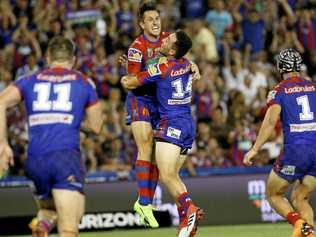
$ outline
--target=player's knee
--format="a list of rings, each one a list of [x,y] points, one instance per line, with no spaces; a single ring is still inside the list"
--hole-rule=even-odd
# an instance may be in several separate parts
[[[291,201],[292,205],[296,208],[297,207],[299,207],[302,202],[305,202],[309,200],[309,196],[308,194],[304,192],[300,192],[298,191],[296,192],[294,191],[291,196]]]
[[[152,138],[147,138],[149,139],[142,140],[142,141],[138,143],[138,150],[139,156],[141,159],[150,160],[152,155],[153,149],[153,142]]]
[[[177,173],[172,169],[161,169],[159,172],[160,179],[163,183],[167,184],[171,181],[176,179],[177,177]]]

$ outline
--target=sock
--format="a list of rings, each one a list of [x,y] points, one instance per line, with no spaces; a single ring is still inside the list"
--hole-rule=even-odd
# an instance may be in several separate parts
[[[181,223],[186,216],[186,212],[183,210],[182,210],[181,206],[177,206],[179,207],[176,209],[178,209],[179,219],[179,223]]]
[[[41,226],[43,228],[48,232],[46,233],[50,233],[53,228],[55,227],[54,223],[53,223],[48,220],[39,220],[37,224],[37,226]]]
[[[151,190],[150,194],[151,204],[153,203],[154,196],[156,188],[158,183],[159,177],[159,172],[158,168],[156,164],[151,163],[150,168],[150,190]]]
[[[299,214],[296,212],[291,212],[287,214],[287,218],[286,216],[288,222],[294,226],[296,221],[300,219],[301,218]]]
[[[147,205],[151,204],[151,198],[150,179],[150,169],[151,163],[147,161],[139,160],[137,160],[135,164],[136,174],[136,178],[138,186],[139,203],[142,205]]]
[[[186,216],[189,206],[193,203],[188,193],[186,192],[182,193],[177,199],[178,205],[179,203],[179,208],[182,212],[180,213]]]

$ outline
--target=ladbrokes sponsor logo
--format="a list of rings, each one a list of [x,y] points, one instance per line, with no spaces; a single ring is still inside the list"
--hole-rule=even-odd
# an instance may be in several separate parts
[[[279,221],[284,219],[274,211],[266,199],[266,194],[265,196],[266,190],[266,184],[264,180],[252,180],[248,182],[248,195],[249,199],[252,203],[255,206],[260,210],[261,214],[261,218],[263,222],[274,222]]]
[[[180,69],[176,70],[172,70],[171,72],[171,76],[173,77],[182,75],[190,71],[191,69],[191,65],[186,66],[185,68],[181,67]]]
[[[288,94],[296,93],[305,92],[312,92],[316,90],[316,89],[314,85],[309,86],[305,85],[306,86],[298,86],[287,88],[285,88],[285,93]]]
[[[79,225],[79,229],[82,230],[86,230],[103,229],[119,227],[126,227],[141,226],[140,219],[138,215],[138,214],[130,212],[118,212],[116,213],[104,213],[90,214],[86,214],[83,216]]]

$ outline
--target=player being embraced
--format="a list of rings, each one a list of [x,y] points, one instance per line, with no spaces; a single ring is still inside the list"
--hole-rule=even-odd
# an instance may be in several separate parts
[[[33,237],[46,237],[57,222],[59,237],[73,237],[78,236],[78,225],[84,212],[85,200],[83,193],[83,185],[85,173],[85,169],[81,158],[79,144],[79,131],[80,125],[85,115],[87,124],[93,132],[100,133],[103,121],[102,110],[93,85],[89,79],[79,72],[72,70],[75,60],[73,43],[68,39],[58,35],[49,42],[47,52],[47,58],[48,68],[29,76],[20,78],[4,90],[0,95],[0,150],[1,170],[7,170],[9,165],[13,165],[13,155],[7,140],[6,110],[24,100],[27,114],[29,139],[28,154],[26,162],[26,172],[29,178],[34,182],[36,189],[36,197],[39,208],[37,216],[37,223],[33,230]]]
[[[154,134],[155,140],[155,156],[159,171],[161,180],[166,186],[178,205],[180,212],[179,236],[183,237],[195,235],[198,220],[202,218],[203,214],[202,210],[194,205],[186,188],[179,175],[179,171],[183,164],[184,160],[179,157],[185,154],[192,146],[195,136],[195,123],[192,117],[190,108],[192,92],[192,76],[191,65],[189,61],[183,57],[192,46],[192,42],[185,32],[181,31],[177,31],[164,39],[160,51],[163,54],[167,56],[165,63],[150,65],[147,71],[140,72],[135,76],[124,76],[121,81],[123,86],[127,89],[133,89],[143,85],[148,85],[155,84],[158,103],[158,108],[160,117],[158,127]]]
[[[146,85],[129,92],[127,96],[125,105],[127,113],[126,121],[127,125],[131,125],[132,131],[138,150],[137,160],[135,164],[136,176],[138,187],[138,199],[134,205],[134,209],[140,216],[143,224],[156,229],[159,225],[153,215],[152,203],[159,176],[159,172],[157,166],[152,159],[153,145],[153,130],[157,125],[159,117],[157,106],[157,100],[155,94],[155,89],[154,85]],[[141,4],[139,10],[139,24],[144,33],[137,37],[128,50],[127,61],[127,71],[129,75],[134,75],[148,68],[148,66],[156,62],[156,57],[159,52],[162,40],[170,34],[166,32],[161,32],[161,21],[160,14],[152,0]],[[121,61],[122,65],[125,63]]]
[[[138,148],[138,153],[137,160],[135,164],[136,173],[136,177],[138,185],[138,199],[134,205],[134,209],[140,216],[143,224],[155,228],[159,226],[152,212],[152,203],[159,177],[159,171],[153,159],[153,128],[156,128],[159,119],[158,106],[154,84],[150,85],[144,85],[129,92],[126,99],[127,123],[129,126],[131,123],[132,132]],[[165,32],[161,32],[161,21],[160,14],[153,1],[146,1],[141,4],[139,10],[139,22],[143,32],[132,44],[128,50],[127,62],[124,57],[120,57],[120,63],[127,66],[127,71],[129,75],[135,75],[142,71],[146,70],[151,65],[158,63],[161,56],[159,52],[162,41],[171,33]],[[195,64],[191,62],[192,71],[194,72],[194,78],[198,80],[200,76],[198,68]]]
[[[309,203],[309,198],[311,193],[316,187],[316,116],[316,84],[301,77],[299,73],[302,61],[300,54],[293,49],[283,49],[277,57],[277,68],[281,75],[283,80],[268,94],[268,109],[258,135],[256,142],[250,151],[245,155],[244,162],[247,165],[251,165],[253,159],[262,146],[269,138],[274,129],[277,122],[281,115],[284,137],[284,155],[276,161],[275,165],[268,178],[267,191],[267,196],[270,204],[279,214],[288,220],[294,227],[292,237],[314,236],[313,232],[314,219],[313,210]],[[296,181],[292,194],[292,200],[291,204],[284,196],[290,185]]]

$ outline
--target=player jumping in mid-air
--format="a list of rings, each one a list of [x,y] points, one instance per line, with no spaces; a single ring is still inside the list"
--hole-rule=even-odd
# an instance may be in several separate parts
[[[135,164],[136,176],[138,187],[138,199],[134,205],[134,209],[140,216],[143,224],[156,229],[159,225],[154,217],[152,204],[155,191],[159,177],[159,172],[157,166],[152,160],[153,138],[153,129],[157,124],[159,118],[154,86],[143,86],[143,87],[130,91],[127,96],[126,101],[127,118],[126,120],[128,125],[131,125],[132,131],[138,150],[137,160]],[[128,74],[135,75],[148,67],[149,65],[154,63],[163,39],[169,35],[169,33],[161,32],[161,21],[159,12],[156,8],[155,4],[151,2],[144,2],[139,9],[139,24],[143,32],[132,44],[129,48],[127,57],[128,63],[127,70]]]
[[[138,151],[137,160],[135,164],[136,173],[136,177],[138,185],[138,199],[134,205],[134,209],[140,216],[143,224],[155,228],[159,226],[153,214],[153,210],[152,203],[159,177],[159,171],[152,157],[153,145],[153,130],[157,125],[159,118],[158,108],[154,85],[146,85],[129,92],[126,100],[127,120],[127,125],[131,124],[133,135],[137,145]],[[147,69],[149,66],[159,62],[160,58],[159,52],[162,40],[167,37],[170,33],[165,32],[161,32],[161,21],[159,12],[154,3],[149,1],[142,4],[139,9],[139,18],[141,27],[143,32],[133,43],[128,50],[127,63],[127,71],[129,75],[135,75],[140,72]],[[197,66],[191,62],[191,66],[194,73],[194,79],[198,79],[200,76]],[[123,56],[121,60],[122,65],[126,62]]]
[[[192,74],[190,62],[182,57],[188,52],[192,45],[191,39],[182,31],[177,31],[164,39],[160,50],[163,55],[169,55],[165,59],[165,63],[150,65],[147,71],[141,72],[134,76],[126,76],[122,78],[122,85],[128,89],[133,89],[143,85],[155,84],[158,102],[158,106],[160,118],[158,127],[154,135],[156,141],[155,152],[155,157],[160,173],[161,180],[167,187],[179,207],[180,213],[179,237],[191,237],[195,235],[197,227],[197,223],[203,216],[203,211],[194,205],[186,188],[179,175],[179,171],[183,164],[184,160],[179,157],[185,154],[192,146],[195,136],[195,123],[192,117],[190,108],[192,91]]]
[[[283,79],[268,95],[268,109],[254,145],[249,152],[245,155],[244,162],[247,165],[251,165],[254,158],[262,146],[269,138],[274,129],[277,122],[281,114],[281,117],[284,135],[284,155],[276,161],[275,165],[268,178],[267,191],[268,200],[272,207],[282,216],[288,220],[294,227],[292,237],[310,237],[314,236],[313,232],[314,217],[312,208],[309,203],[309,198],[311,193],[316,187],[316,88],[316,84],[301,77],[299,73],[302,61],[300,54],[293,49],[286,49],[281,51],[277,58],[277,68]],[[296,181],[292,195],[292,205],[284,196],[290,185]]]
[[[83,193],[83,186],[85,171],[81,158],[79,144],[79,129],[84,116],[86,114],[86,123],[91,130],[96,133],[100,132],[103,122],[102,109],[91,81],[78,71],[71,70],[75,62],[73,42],[61,36],[57,36],[49,42],[47,53],[48,68],[35,74],[20,78],[4,90],[0,95],[0,171],[7,170],[9,165],[13,165],[13,155],[7,140],[6,109],[16,106],[23,98],[27,113],[29,138],[28,155],[26,162],[26,172],[28,176],[35,184],[37,201],[39,208],[37,216],[37,222],[32,232],[32,237],[46,237],[57,222],[59,237],[78,237],[78,225],[84,212],[85,200]]]

